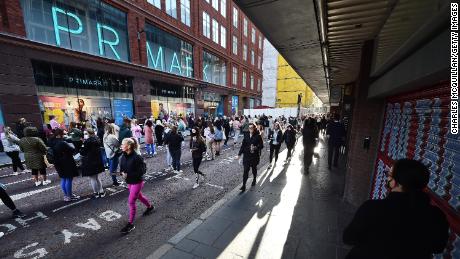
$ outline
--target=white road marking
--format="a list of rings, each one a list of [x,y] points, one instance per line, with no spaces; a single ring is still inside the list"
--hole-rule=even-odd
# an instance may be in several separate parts
[[[111,196],[112,196],[125,191],[126,190],[128,189],[124,189],[122,190],[121,190],[114,192],[108,195]]]
[[[217,188],[222,189],[224,189],[224,187],[212,184],[208,183],[206,183],[206,185]]]
[[[76,202],[69,204],[66,205],[53,210],[52,212],[54,213],[60,210],[76,205],[87,201],[91,199],[90,198],[86,198],[81,200],[80,200]]]
[[[6,186],[12,185],[18,183],[24,182],[26,181],[30,181],[34,179],[31,178],[27,178],[29,179],[25,179],[14,182],[3,184]],[[58,173],[52,173],[46,176],[51,176],[56,174]]]
[[[32,191],[27,192],[13,195],[11,197],[12,200],[15,201],[31,196],[48,190],[53,189],[59,187],[57,186],[51,186],[53,187],[49,187]],[[0,202],[0,205],[4,204],[2,203],[4,202]]]
[[[112,188],[108,187],[105,189],[112,192],[116,192],[116,190]]]

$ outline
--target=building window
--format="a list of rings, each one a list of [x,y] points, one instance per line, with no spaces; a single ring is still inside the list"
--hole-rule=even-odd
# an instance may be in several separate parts
[[[226,84],[226,67],[225,60],[221,59],[206,51],[203,51],[203,79],[204,81],[216,84],[225,86]]]
[[[243,44],[243,60],[246,61],[247,59],[247,45],[245,44]]]
[[[262,84],[262,79],[259,79],[258,82],[258,91],[261,92]]]
[[[149,3],[153,5],[159,9],[161,9],[161,0],[148,0],[148,4]]]
[[[204,0],[209,4],[210,2],[210,0]]]
[[[232,51],[234,55],[238,55],[238,40],[237,36],[233,35]]]
[[[255,55],[254,50],[251,50],[251,65],[254,65],[255,57]]]
[[[251,31],[251,40],[254,45],[255,43],[256,37],[256,33],[254,28],[252,28]]]
[[[208,38],[211,38],[211,32],[210,18],[209,14],[208,14],[205,12],[203,12],[203,35]]]
[[[250,77],[250,89],[253,90],[254,88],[254,77],[252,74]]]
[[[219,5],[219,0],[212,0],[212,7],[217,11],[218,11]]]
[[[221,40],[220,38],[221,42],[220,43],[223,48],[226,48],[226,28],[221,25],[220,30],[221,28]]]
[[[242,78],[242,84],[243,88],[246,88],[247,86],[247,80],[246,73],[247,72],[243,71]]]
[[[191,24],[190,19],[190,0],[181,0],[181,22],[190,27]]]
[[[259,49],[262,50],[262,37],[263,36],[259,35]]]
[[[236,28],[238,28],[238,9],[235,7],[233,7],[233,26]]]
[[[35,1],[25,0],[21,0],[22,10],[27,39],[53,45],[59,47],[118,60],[129,61],[127,17],[126,13],[100,0],[93,0],[89,2],[92,4],[84,4],[80,1],[48,0],[39,0]]]
[[[146,45],[147,53],[148,67],[161,71],[187,77],[193,77],[193,48],[191,44],[150,24],[146,24],[145,30],[147,41]]]
[[[259,69],[262,69],[262,61],[261,56],[258,56],[258,65]]]
[[[226,4],[226,0],[221,0],[220,5],[221,3],[220,7],[220,11],[222,16],[225,17],[226,17],[226,9],[227,11]]]
[[[177,19],[177,13],[176,0],[165,0],[166,2],[166,13],[176,19]]]
[[[218,22],[214,19],[212,19],[212,38],[215,43],[219,44],[219,26]]]
[[[233,65],[232,72],[232,84],[236,86],[237,85],[238,71],[237,67],[234,67]]]
[[[244,18],[243,21],[243,32],[245,37],[249,36],[248,35],[248,22],[246,18]]]

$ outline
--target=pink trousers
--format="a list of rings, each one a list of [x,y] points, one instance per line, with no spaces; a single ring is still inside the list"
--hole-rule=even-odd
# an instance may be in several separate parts
[[[136,184],[128,184],[129,194],[128,202],[129,208],[129,223],[133,223],[136,213],[136,200],[139,199],[139,201],[143,203],[146,207],[150,207],[151,205],[147,198],[143,195],[141,191],[144,185],[144,181],[140,183]]]

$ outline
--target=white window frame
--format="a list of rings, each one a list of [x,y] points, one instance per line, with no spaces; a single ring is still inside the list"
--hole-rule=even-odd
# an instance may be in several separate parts
[[[210,39],[211,37],[211,28],[210,17],[208,13],[204,12],[203,13],[203,35],[206,37]]]
[[[234,5],[233,7],[233,26],[236,28],[238,28],[238,10]]]
[[[220,0],[220,12],[223,17],[226,18],[226,13],[227,9],[226,7],[227,5],[226,0]]]
[[[254,65],[255,59],[255,54],[254,50],[251,50],[251,65]]]
[[[232,85],[236,86],[237,85],[238,77],[238,71],[237,67],[233,66],[232,69]]]
[[[225,27],[221,25],[220,28],[221,32],[220,30],[220,43],[223,48],[226,48],[226,29]]]
[[[243,33],[246,38],[248,35],[248,22],[246,18],[244,18],[243,21]]]
[[[255,28],[251,28],[251,41],[254,45],[255,44],[256,34]]]
[[[243,71],[242,76],[242,80],[243,80],[242,84],[243,88],[246,88],[247,86],[247,76],[246,71]]]
[[[217,11],[219,11],[219,0],[212,0],[212,7]]]
[[[254,77],[251,73],[250,78],[250,89],[253,90],[254,88]]]
[[[258,68],[261,69],[262,67],[262,59],[260,55],[258,57]]]
[[[148,0],[147,2],[151,4],[157,8],[161,10],[161,0]]]
[[[219,44],[219,25],[217,20],[213,19],[212,20],[212,39],[215,43]]]
[[[262,50],[262,37],[259,33],[259,43],[258,46],[259,44],[259,49]]]
[[[176,19],[177,19],[177,4],[176,0],[165,0],[166,9],[166,13],[170,16]],[[174,12],[172,11],[175,10]]]
[[[234,55],[238,55],[238,40],[237,36],[233,35],[232,36],[232,52]]]
[[[182,0],[180,1],[181,7],[181,22],[187,26],[190,27],[191,25],[190,8],[190,1],[192,0]]]
[[[247,61],[247,57],[248,53],[246,52],[248,52],[247,45],[245,44],[243,44],[243,60],[246,61]]]

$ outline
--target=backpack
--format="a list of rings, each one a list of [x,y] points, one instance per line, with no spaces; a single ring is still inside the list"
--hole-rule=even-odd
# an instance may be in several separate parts
[[[48,148],[46,154],[46,158],[48,162],[48,163],[53,164],[54,164],[54,152],[52,148]]]
[[[220,130],[216,129],[215,134],[215,140],[219,141],[223,139],[223,135],[222,130]]]

